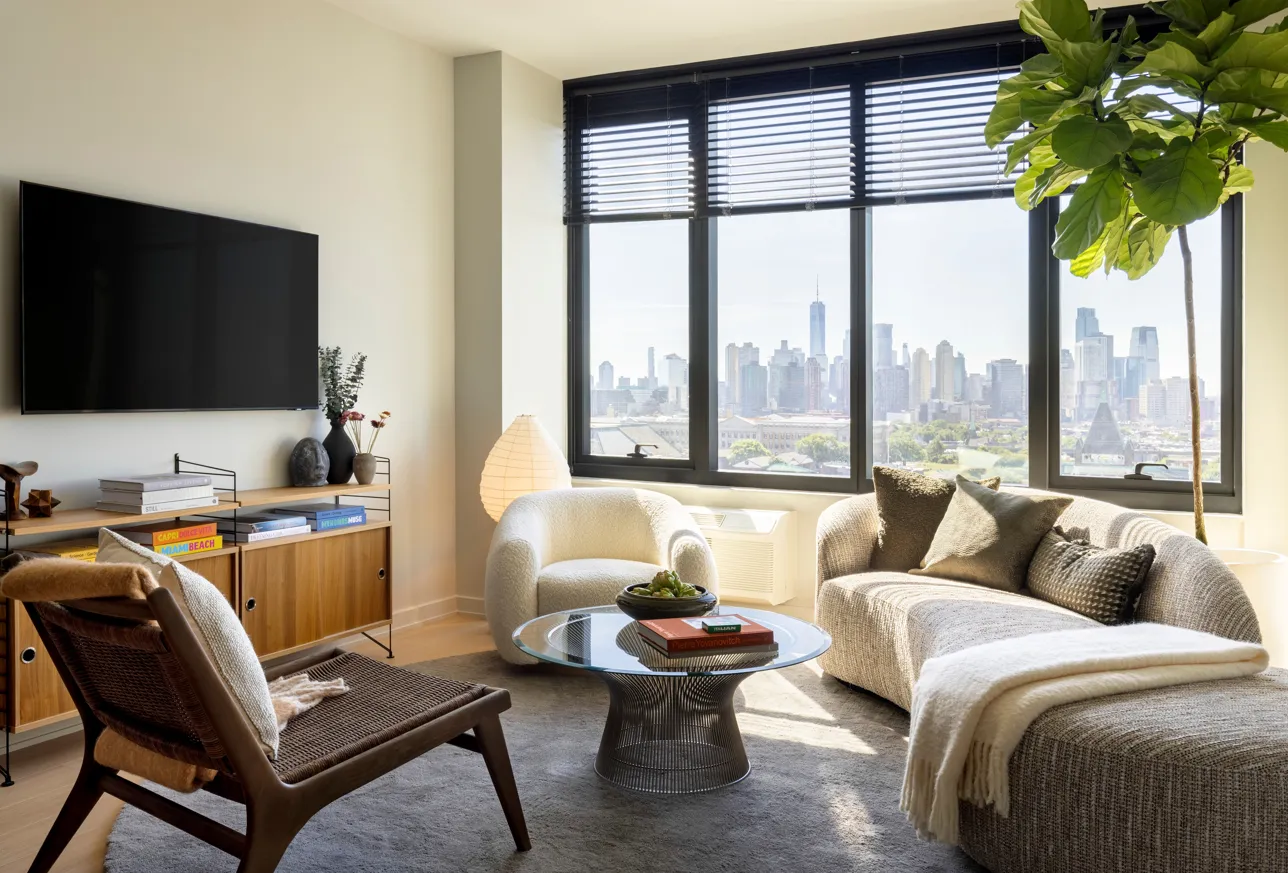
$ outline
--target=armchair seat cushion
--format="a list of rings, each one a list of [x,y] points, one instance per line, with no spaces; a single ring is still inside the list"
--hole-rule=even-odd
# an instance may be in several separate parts
[[[282,782],[293,785],[451,712],[487,694],[491,689],[421,674],[382,663],[354,653],[346,653],[306,668],[310,677],[321,681],[344,678],[350,690],[345,694],[323,700],[317,706],[291,719],[281,735],[279,754],[271,763]]]
[[[587,558],[561,561],[544,567],[538,576],[537,591],[539,614],[547,614],[563,610],[612,604],[620,590],[628,585],[649,582],[658,572],[667,569],[660,565],[638,561],[604,558]]]

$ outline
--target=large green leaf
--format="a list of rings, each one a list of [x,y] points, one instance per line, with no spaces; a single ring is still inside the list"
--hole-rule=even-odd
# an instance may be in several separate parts
[[[1116,103],[1111,109],[1111,113],[1129,120],[1134,116],[1143,118],[1159,113],[1166,113],[1177,119],[1182,119],[1192,121],[1192,116],[1160,95],[1156,94],[1134,94],[1129,97]]]
[[[1056,40],[1047,44],[1050,49],[1061,61],[1064,77],[1071,90],[1079,90],[1088,86],[1097,88],[1108,75],[1110,62],[1114,55],[1115,43],[1107,40],[1101,41],[1076,42],[1064,40]]]
[[[1058,40],[1084,41],[1091,37],[1091,18],[1085,0],[1021,0],[1018,4],[1020,11],[1020,26],[1027,32],[1047,42]]]
[[[1161,141],[1158,145],[1139,143],[1134,140],[1130,148],[1135,149],[1150,147],[1156,147],[1160,148],[1177,137],[1193,137],[1193,126],[1189,121],[1173,119],[1161,119],[1153,117],[1145,116],[1133,118],[1128,122],[1134,133],[1153,134],[1159,137]]]
[[[1230,11],[1236,17],[1235,28],[1242,28],[1254,24],[1271,15],[1288,8],[1288,0],[1240,0],[1230,7]]]
[[[1249,119],[1249,120],[1237,122],[1240,127],[1253,133],[1262,139],[1284,150],[1288,150],[1288,121],[1280,120],[1267,120]]]
[[[1021,113],[1021,101],[1017,97],[1010,99],[998,99],[991,110],[984,129],[985,141],[989,148],[994,148],[1026,123]]]
[[[1266,34],[1251,32],[1244,32],[1235,39],[1228,49],[1213,60],[1213,68],[1220,70],[1246,67],[1268,70],[1279,73],[1288,73],[1288,32],[1282,33]]]
[[[1054,255],[1063,260],[1072,260],[1082,253],[1096,241],[1110,222],[1121,213],[1127,194],[1121,173],[1115,164],[1095,169],[1075,192],[1068,205],[1061,213],[1056,226],[1056,238],[1053,248]]]
[[[1151,3],[1146,5],[1160,12],[1185,29],[1198,33],[1229,7],[1229,0],[1168,0],[1161,4]]]
[[[1005,170],[1005,174],[1009,176],[1028,155],[1035,146],[1051,135],[1054,127],[1049,125],[1034,130],[1009,145],[1007,152],[1007,160]]]
[[[1091,116],[1077,116],[1061,122],[1056,126],[1052,135],[1052,147],[1059,158],[1072,166],[1090,170],[1105,164],[1126,150],[1132,141],[1132,131],[1130,126],[1120,118],[1112,117],[1102,122]]]
[[[1211,214],[1218,206],[1223,184],[1218,167],[1204,150],[1191,140],[1177,139],[1171,142],[1161,156],[1145,165],[1140,178],[1132,185],[1136,205],[1145,216],[1158,223],[1174,226],[1185,225]]]
[[[1070,273],[1083,279],[1088,276],[1101,266],[1105,259],[1107,250],[1107,238],[1109,234],[1110,225],[1106,225],[1100,236],[1091,246],[1070,261]]]
[[[1022,73],[1027,74],[1032,81],[1036,77],[1045,77],[1045,81],[1052,81],[1059,77],[1062,71],[1061,63],[1058,57],[1049,53],[1043,53],[1028,58],[1021,62],[1020,68]]]
[[[1282,81],[1281,75],[1274,72],[1245,68],[1222,71],[1208,87],[1207,96],[1210,103],[1242,103],[1288,115],[1288,89]]]
[[[1129,230],[1125,242],[1125,258],[1121,259],[1117,266],[1126,272],[1131,280],[1139,279],[1151,270],[1161,259],[1174,229],[1166,225],[1160,224],[1144,216],[1140,216],[1134,221]]]
[[[1140,64],[1133,70],[1133,74],[1151,73],[1196,85],[1203,83],[1213,76],[1213,69],[1202,63],[1192,51],[1176,42],[1170,42],[1148,52]]]
[[[1026,211],[1030,210],[1047,197],[1058,196],[1072,184],[1085,177],[1086,171],[1079,168],[1071,167],[1057,159],[1047,143],[1035,147],[1030,154],[1030,167],[1017,180],[1014,191],[1015,199],[1020,208]]]
[[[1131,198],[1126,198],[1122,213],[1106,227],[1105,235],[1103,267],[1106,274],[1110,273],[1123,253],[1127,251],[1127,235],[1131,225],[1138,213]]]
[[[1203,45],[1206,51],[1205,57],[1209,57],[1229,38],[1235,27],[1236,18],[1231,12],[1223,12],[1198,34],[1198,39]]]
[[[1248,192],[1253,188],[1255,179],[1251,170],[1242,164],[1235,164],[1230,167],[1219,202],[1223,205],[1231,196]]]
[[[1055,114],[1095,99],[1094,89],[1087,88],[1076,98],[1068,98],[1058,92],[1042,89],[1021,93],[1018,97],[1019,109],[1023,120],[1038,125],[1046,124]],[[1080,112],[1088,112],[1088,108],[1080,108]]]

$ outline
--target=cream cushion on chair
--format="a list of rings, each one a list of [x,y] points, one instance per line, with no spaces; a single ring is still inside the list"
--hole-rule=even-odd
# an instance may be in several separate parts
[[[150,550],[103,527],[100,531],[97,563],[128,563],[142,565],[151,571],[159,584],[171,591],[231,694],[238,703],[264,750],[275,757],[279,746],[278,724],[265,674],[246,631],[223,594],[205,578],[170,558]]]
[[[498,652],[511,663],[530,663],[534,660],[518,651],[511,638],[514,630],[526,621],[548,612],[612,604],[618,592],[629,584],[648,581],[660,569],[674,570],[684,581],[718,593],[716,569],[710,548],[690,514],[673,498],[655,492],[624,488],[575,488],[534,493],[519,497],[505,510],[493,536],[487,562],[484,599],[487,618]]]

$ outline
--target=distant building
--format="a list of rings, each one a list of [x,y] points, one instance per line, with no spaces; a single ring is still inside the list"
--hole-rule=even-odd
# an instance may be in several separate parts
[[[826,305],[817,299],[817,288],[816,290],[816,300],[810,304],[810,355],[826,355]]]
[[[909,400],[911,406],[918,407],[926,403],[931,399],[933,378],[930,357],[925,348],[918,348],[911,357]]]
[[[1157,328],[1153,326],[1138,326],[1132,328],[1129,347],[1129,356],[1144,359],[1144,373],[1141,385],[1160,380],[1158,336]]]
[[[801,368],[801,400],[803,405],[803,371],[805,360],[805,355],[799,347],[789,349],[787,340],[782,340],[779,348],[774,350],[768,361],[768,385],[767,390],[770,408],[779,408],[785,368],[794,363]]]
[[[667,376],[667,402],[672,406],[674,411],[683,411],[688,409],[689,401],[688,367],[687,360],[672,352],[664,357],[664,363]]]
[[[725,402],[731,406],[737,405],[740,401],[739,387],[741,383],[740,373],[742,368],[750,364],[759,363],[759,348],[747,341],[740,346],[735,343],[727,344],[725,352],[725,379],[727,386]]]
[[[596,386],[599,390],[610,391],[615,388],[614,381],[614,367],[609,361],[603,361],[598,368],[598,378]]]
[[[999,359],[988,363],[988,375],[990,386],[990,396],[989,403],[992,416],[996,418],[1022,417],[1025,412],[1025,367],[1012,359]]]
[[[950,402],[956,399],[954,392],[956,362],[952,345],[947,340],[943,340],[936,347],[933,393],[935,398],[945,402]]]
[[[812,412],[824,411],[825,389],[823,374],[824,370],[819,361],[819,356],[812,356],[806,360],[805,373],[805,406],[807,411]]]
[[[651,389],[656,389],[658,385],[655,369],[655,351],[654,347],[649,347],[647,351],[647,387]]]
[[[849,358],[844,356],[837,356],[832,363],[829,376],[830,389],[835,399],[834,407],[837,411],[848,413],[850,406],[850,367]]]
[[[908,411],[909,405],[910,378],[906,369],[902,366],[877,369],[873,375],[873,421],[885,421],[887,413]]]
[[[742,416],[760,416],[768,409],[767,385],[768,381],[768,368],[756,362],[743,365],[740,371],[740,383],[738,387],[738,395]]]
[[[1072,352],[1067,349],[1061,349],[1060,356],[1059,387],[1059,401],[1062,420],[1073,421],[1076,412],[1077,402],[1077,390],[1075,360]]]
[[[953,396],[955,400],[965,399],[966,377],[967,377],[965,356],[962,352],[957,352],[954,359]]]
[[[893,325],[889,324],[879,323],[873,325],[873,342],[872,357],[874,370],[893,367],[893,348],[892,343]]]
[[[1099,325],[1094,308],[1080,308],[1076,311],[1075,334],[1075,343],[1079,342],[1087,337],[1100,335]]]
[[[803,412],[806,408],[806,396],[805,365],[794,360],[786,365],[778,368],[778,388],[776,408],[781,410]]]

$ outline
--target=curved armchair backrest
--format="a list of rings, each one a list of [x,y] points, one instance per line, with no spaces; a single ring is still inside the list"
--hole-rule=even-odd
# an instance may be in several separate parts
[[[583,558],[608,558],[664,564],[668,561],[658,539],[658,517],[680,507],[673,499],[657,493],[625,488],[579,488],[540,492],[519,497],[506,509],[499,528],[522,528],[528,540],[539,546],[541,565]]]

